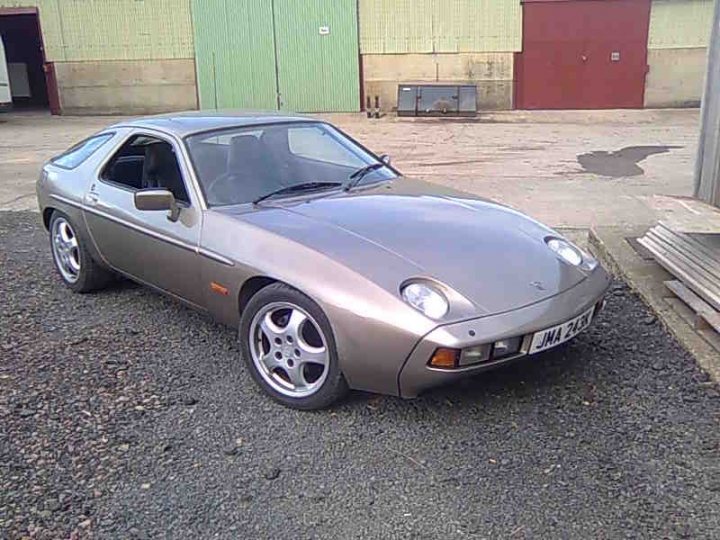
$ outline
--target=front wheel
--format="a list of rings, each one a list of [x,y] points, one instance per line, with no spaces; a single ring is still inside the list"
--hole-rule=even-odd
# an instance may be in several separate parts
[[[329,322],[320,307],[306,295],[284,284],[276,283],[261,290],[252,297],[242,314],[239,333],[241,350],[247,366],[257,384],[276,401],[293,408],[308,410],[327,407],[347,393],[348,387],[339,367],[334,337]]]

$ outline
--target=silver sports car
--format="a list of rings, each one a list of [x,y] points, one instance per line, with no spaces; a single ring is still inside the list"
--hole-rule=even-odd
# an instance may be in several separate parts
[[[275,400],[300,410],[328,406],[351,388],[412,398],[426,389],[558,346],[588,328],[600,308],[610,279],[594,258],[554,231],[509,208],[462,193],[403,177],[385,156],[376,155],[328,123],[314,119],[288,116],[188,113],[138,119],[112,125],[47,162],[37,183],[38,201],[49,236],[55,266],[64,283],[76,293],[99,289],[117,274],[157,289],[238,329],[242,356],[256,383]]]

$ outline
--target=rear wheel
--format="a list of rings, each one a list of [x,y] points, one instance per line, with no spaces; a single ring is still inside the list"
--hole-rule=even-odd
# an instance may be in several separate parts
[[[261,290],[253,296],[244,310],[240,325],[240,343],[244,359],[254,379],[263,390],[276,400],[290,407],[301,409],[318,409],[326,407],[345,395],[348,388],[339,367],[334,338],[328,320],[319,306],[307,296],[286,285],[276,283]]]
[[[111,278],[111,274],[97,263],[91,256],[86,247],[84,239],[80,235],[78,230],[68,216],[59,211],[54,211],[50,220],[50,241],[54,264],[64,283],[75,292],[84,293],[99,289],[106,285]]]

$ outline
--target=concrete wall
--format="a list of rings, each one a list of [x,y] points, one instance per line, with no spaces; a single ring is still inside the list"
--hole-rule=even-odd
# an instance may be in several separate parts
[[[82,62],[62,62],[55,64],[59,88],[61,111],[65,114],[145,114],[197,108],[195,67],[193,59],[177,59],[171,60],[114,61]]]
[[[512,109],[513,81],[513,53],[457,53],[453,54],[368,54],[362,55],[362,65],[366,96],[380,96],[382,109],[388,111],[397,107],[397,85],[413,83],[474,84],[478,89],[478,109]]]
[[[706,68],[707,48],[682,48],[680,49],[657,49],[648,51],[648,60],[649,70],[646,81],[645,98],[645,106],[650,108],[679,107],[695,107],[700,105]]]
[[[698,106],[702,98],[703,84],[706,68],[706,51],[712,22],[713,0],[652,0],[648,45],[648,63],[649,69],[646,81],[645,107],[685,107]]]
[[[521,50],[522,8],[519,0],[359,0],[360,45],[365,96],[380,96],[382,110],[391,110],[397,106],[397,85],[414,83],[473,84],[478,87],[478,109],[512,109],[513,82],[513,53]]]

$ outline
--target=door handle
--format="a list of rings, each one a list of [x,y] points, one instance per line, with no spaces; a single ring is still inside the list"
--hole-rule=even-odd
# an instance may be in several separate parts
[[[91,205],[95,205],[98,201],[98,196],[95,192],[91,192],[86,195],[86,203]]]

